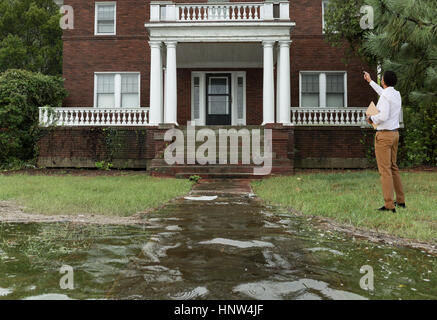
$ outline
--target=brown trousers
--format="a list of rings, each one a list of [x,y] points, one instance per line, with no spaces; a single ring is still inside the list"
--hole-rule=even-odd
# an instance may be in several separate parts
[[[405,197],[397,163],[397,155],[399,139],[399,132],[395,131],[377,131],[375,138],[375,152],[378,166],[378,170],[381,178],[382,189],[385,202],[385,207],[389,209],[395,209],[394,200],[394,190],[396,193],[396,201],[399,203],[405,203]]]

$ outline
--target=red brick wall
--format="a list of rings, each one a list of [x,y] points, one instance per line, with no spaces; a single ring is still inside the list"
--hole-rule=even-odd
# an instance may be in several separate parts
[[[38,162],[40,166],[51,167],[95,167],[95,162],[102,161],[112,162],[117,168],[141,168],[146,169],[146,162],[155,157],[154,138],[155,128],[150,127],[148,128],[126,127],[119,128],[85,127],[61,127],[53,130],[47,129],[46,133],[38,142],[39,151]]]
[[[157,141],[157,136],[163,136],[164,128],[149,127],[145,128],[132,128],[128,127],[116,128],[72,127],[68,128],[58,128],[48,131],[39,142],[39,165],[47,167],[95,167],[95,162],[105,160],[113,163],[120,168],[141,168],[145,169],[148,162],[161,152],[165,145],[162,141]],[[361,167],[365,164],[368,152],[373,141],[373,134],[371,130],[354,127],[343,127],[339,128],[325,127],[298,127],[294,128],[275,125],[269,125],[273,130],[273,149],[276,161],[289,159],[296,163],[296,167],[331,167],[335,168],[356,167]],[[283,162],[288,166],[289,162]]]
[[[362,69],[367,70],[375,75],[368,67],[364,67],[359,59],[349,59],[347,66],[342,60],[344,57],[343,50],[339,48],[334,48],[330,46],[322,36],[307,36],[300,37],[292,36],[293,41],[291,45],[291,103],[293,107],[299,107],[299,73],[302,71],[347,71],[347,83],[348,107],[362,107],[367,106],[371,101],[376,99],[375,93],[363,78],[363,74]]]
[[[150,6],[147,1],[139,0],[129,0],[117,1],[116,36],[94,36],[95,1],[73,0],[64,0],[65,5],[71,5],[74,10],[74,29],[64,31],[63,74],[65,81],[65,87],[69,94],[64,102],[64,106],[92,106],[94,98],[94,72],[104,72],[108,71],[119,72],[129,71],[141,73],[141,106],[148,107],[149,103],[150,49],[148,44],[146,31],[144,24],[150,17]]]
[[[375,71],[365,65],[357,58],[352,58],[347,61],[347,65],[342,61],[345,57],[344,48],[334,48],[326,41],[322,31],[322,0],[302,0],[298,1],[290,1],[290,14],[291,20],[297,24],[291,34],[292,43],[291,46],[291,93],[292,91],[291,103],[293,107],[299,107],[299,71],[347,71],[348,89],[348,107],[360,107],[367,106],[371,100],[375,100],[376,96],[374,92],[363,79],[362,69],[363,69],[375,75]]]
[[[349,159],[347,158],[364,159],[367,157],[367,153],[373,141],[373,133],[371,130],[358,127],[298,127],[294,129],[294,135],[295,159],[317,158],[319,159],[336,158],[340,158]]]

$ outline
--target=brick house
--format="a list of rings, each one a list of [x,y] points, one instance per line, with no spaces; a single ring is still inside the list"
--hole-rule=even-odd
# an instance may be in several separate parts
[[[116,128],[122,142],[111,160],[119,167],[156,169],[158,154],[162,154],[163,142],[159,132],[171,125],[183,128],[191,120],[197,125],[214,128],[225,127],[265,127],[273,129],[273,147],[278,165],[276,172],[290,172],[295,167],[317,168],[330,167],[353,168],[366,166],[367,145],[360,142],[367,133],[362,124],[364,107],[377,98],[362,78],[363,64],[357,58],[344,65],[344,49],[331,47],[324,38],[323,32],[325,0],[269,0],[258,2],[248,1],[174,0],[170,1],[124,0],[115,1],[63,0],[64,4],[74,8],[74,29],[64,31],[63,77],[69,95],[53,117],[44,109],[39,110],[41,122],[56,121],[57,128],[41,139],[39,163],[48,167],[94,167],[95,162],[108,157],[108,145],[104,143],[105,127]],[[144,139],[138,144],[139,131]]]

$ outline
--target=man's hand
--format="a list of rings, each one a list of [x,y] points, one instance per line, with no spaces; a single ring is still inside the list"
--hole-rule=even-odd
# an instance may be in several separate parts
[[[366,116],[366,120],[369,124],[373,124],[373,122],[370,117],[371,116]]]
[[[369,73],[365,71],[363,71],[364,73],[364,78],[369,84],[372,80],[371,77]]]

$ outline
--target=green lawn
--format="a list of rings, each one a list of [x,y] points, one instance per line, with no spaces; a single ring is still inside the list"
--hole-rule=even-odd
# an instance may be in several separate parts
[[[407,209],[398,209],[396,214],[374,210],[384,205],[378,172],[370,171],[359,172],[299,174],[293,176],[272,178],[251,183],[256,194],[268,203],[281,205],[295,210],[303,214],[327,217],[340,222],[367,229],[374,229],[386,232],[393,235],[437,243],[437,173],[426,172],[422,173],[407,172],[401,174],[406,195]]]
[[[52,215],[61,214],[96,214],[118,216],[128,216],[147,209],[156,207],[176,197],[184,195],[190,190],[192,183],[187,180],[167,179],[155,178],[145,175],[105,176],[65,176],[25,175],[19,174],[15,175],[0,175],[0,200],[13,200],[25,207],[26,212]]]

